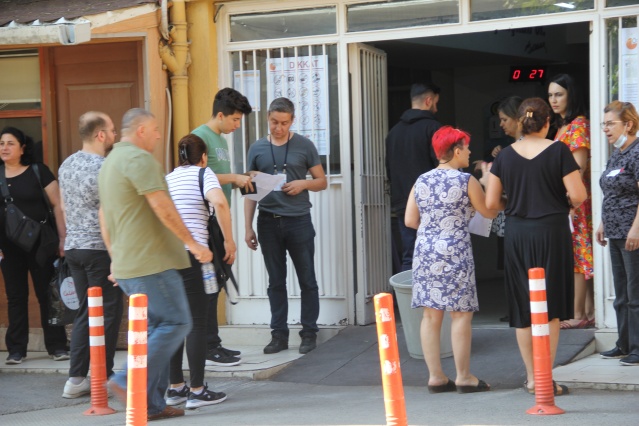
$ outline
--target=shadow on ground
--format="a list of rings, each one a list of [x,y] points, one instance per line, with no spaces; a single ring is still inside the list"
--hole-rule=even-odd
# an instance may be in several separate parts
[[[294,362],[271,380],[276,381],[341,386],[372,386],[381,385],[381,379],[376,331],[375,324],[366,326],[349,326],[313,351]],[[472,373],[489,383],[495,389],[512,389],[522,386],[525,376],[525,371],[517,346],[514,329],[506,328],[473,329],[473,338],[471,364]],[[407,350],[402,326],[398,324],[397,331],[403,382],[404,386],[426,386],[428,377],[425,361],[411,358]],[[563,365],[568,363],[594,339],[594,330],[570,330],[561,334],[555,365]],[[454,380],[455,372],[453,357],[442,359],[443,370]]]

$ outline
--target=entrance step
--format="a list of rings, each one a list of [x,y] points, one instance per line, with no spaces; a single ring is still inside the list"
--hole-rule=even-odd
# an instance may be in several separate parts
[[[241,365],[230,367],[206,366],[205,377],[234,377],[261,380],[268,379],[282,370],[295,360],[303,356],[297,351],[301,341],[299,334],[301,326],[290,326],[289,349],[276,354],[264,354],[263,349],[270,341],[271,335],[269,326],[243,326],[234,325],[220,327],[220,336],[226,348],[242,351]],[[49,358],[44,347],[41,330],[35,328],[30,335],[30,342],[27,357],[21,365],[7,365],[3,362],[7,352],[0,353],[0,372],[29,373],[45,373],[68,374],[69,361],[54,361]],[[317,337],[318,346],[322,344],[339,333],[345,327],[337,326],[321,327]],[[127,350],[117,350],[115,357],[115,370],[122,366],[127,359]],[[183,367],[188,377],[188,360],[185,354],[183,358]],[[0,329],[0,334],[3,338],[5,330]],[[32,349],[32,346],[39,346],[42,348]]]

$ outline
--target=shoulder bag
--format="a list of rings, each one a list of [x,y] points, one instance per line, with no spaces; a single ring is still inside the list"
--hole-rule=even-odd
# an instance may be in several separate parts
[[[203,184],[205,168],[201,168],[199,172],[199,187],[205,207],[209,215],[208,221],[209,241],[209,247],[213,253],[213,263],[218,283],[220,287],[225,289],[231,304],[238,304],[237,297],[239,293],[239,289],[230,265],[222,261],[226,254],[224,246],[224,237],[220,226],[214,213],[212,215],[208,201],[205,196],[203,188]],[[225,283],[230,279],[233,285],[234,294],[231,293]]]
[[[0,188],[5,204],[5,233],[8,239],[21,249],[27,252],[31,252],[41,233],[42,223],[34,220],[28,217],[13,203],[13,199],[9,193],[4,164],[0,166]]]

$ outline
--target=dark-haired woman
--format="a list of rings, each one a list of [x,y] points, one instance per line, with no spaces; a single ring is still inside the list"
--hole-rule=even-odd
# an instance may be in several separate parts
[[[592,239],[593,228],[592,221],[592,209],[590,193],[590,126],[589,121],[586,117],[580,94],[571,76],[564,74],[560,74],[552,78],[548,88],[548,96],[550,105],[555,115],[555,124],[558,130],[554,138],[566,144],[570,149],[580,168],[580,174],[587,190],[588,198],[578,207],[572,210],[571,215],[573,227],[574,277],[574,314],[570,320],[562,321],[560,325],[562,329],[581,328],[589,328],[594,326],[593,260]]]
[[[183,221],[198,243],[208,246],[209,233],[207,228],[209,213],[205,206],[199,184],[200,169],[205,168],[203,179],[203,191],[209,203],[213,206],[225,239],[226,256],[223,260],[230,264],[234,261],[236,246],[232,234],[230,210],[216,175],[207,166],[207,147],[201,138],[193,134],[189,134],[181,139],[178,145],[180,165],[172,172],[166,176],[169,192]],[[170,370],[170,386],[167,392],[166,404],[172,406],[186,402],[186,408],[195,408],[222,402],[227,398],[224,393],[211,391],[203,384],[206,358],[206,336],[208,301],[209,294],[205,294],[201,263],[189,253],[191,264],[190,268],[179,271],[183,279],[193,321],[193,327],[186,339],[186,350],[190,372],[190,387],[185,384],[182,366],[183,354],[183,344],[171,359]]]
[[[473,315],[478,309],[474,263],[468,224],[475,210],[479,211],[483,216],[494,218],[498,211],[486,209],[484,193],[480,184],[472,175],[458,170],[469,166],[470,151],[468,147],[470,140],[469,134],[446,125],[434,133],[432,140],[433,149],[439,161],[438,167],[419,176],[409,196],[405,214],[405,225],[418,230],[413,259],[413,289],[412,308],[423,308],[423,317],[420,329],[422,347],[429,374],[428,388],[430,393],[457,391],[461,393],[489,391],[490,386],[470,373],[471,323]],[[457,374],[455,381],[450,380],[442,370],[440,358],[440,334],[445,310],[449,312],[452,322],[451,331],[454,358]]]
[[[579,172],[579,167],[566,145],[545,138],[550,126],[550,107],[539,97],[524,100],[519,109],[523,137],[502,151],[493,163],[488,183],[486,201],[488,208],[498,208],[503,190],[507,193],[505,248],[505,277],[509,307],[510,326],[515,327],[518,344],[528,374],[524,386],[530,393],[534,393],[534,387],[530,299],[527,273],[530,268],[540,267],[545,268],[550,338],[551,360],[555,357],[559,334],[559,320],[571,318],[573,309],[573,268],[572,241],[568,215],[571,207],[577,207],[588,197]],[[568,393],[567,387],[555,385],[555,395]]]
[[[31,277],[35,293],[39,303],[41,324],[43,329],[45,346],[50,356],[57,361],[68,360],[67,341],[64,327],[49,326],[48,321],[48,285],[53,273],[53,258],[41,265],[36,260],[38,242],[30,253],[17,246],[6,237],[5,230],[5,197],[0,197],[0,266],[4,279],[8,305],[8,313],[9,325],[6,333],[5,342],[9,353],[6,364],[20,364],[27,354],[29,333],[28,297],[29,299],[28,273]],[[57,182],[48,167],[41,163],[37,164],[40,183],[33,167],[33,141],[17,128],[7,127],[0,132],[0,167],[6,180],[8,191],[15,205],[29,218],[42,222],[48,219],[48,207],[44,198],[42,188],[48,197],[54,211],[58,233],[60,238],[60,251],[63,251],[64,237],[66,233],[60,202],[59,188]]]

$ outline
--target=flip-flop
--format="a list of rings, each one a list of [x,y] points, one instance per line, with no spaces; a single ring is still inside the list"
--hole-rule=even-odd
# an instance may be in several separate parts
[[[453,392],[457,390],[457,388],[455,384],[452,380],[448,379],[448,381],[446,384],[438,385],[428,385],[428,387],[429,393],[433,394],[447,392]]]
[[[566,395],[570,393],[569,388],[565,385],[559,385],[553,380],[554,397],[555,396],[559,396]],[[535,395],[535,389],[533,388],[528,388],[528,383],[526,380],[523,385],[525,391],[526,390],[530,395]]]
[[[457,392],[460,393],[469,393],[482,392],[489,391],[491,390],[490,385],[488,385],[485,381],[481,380],[479,380],[478,384],[475,386],[468,385],[462,386],[457,386]]]
[[[569,320],[563,321],[560,322],[560,329],[583,329],[588,328],[590,323],[589,320],[585,319],[586,320],[581,320],[577,323],[576,324],[572,324]]]

